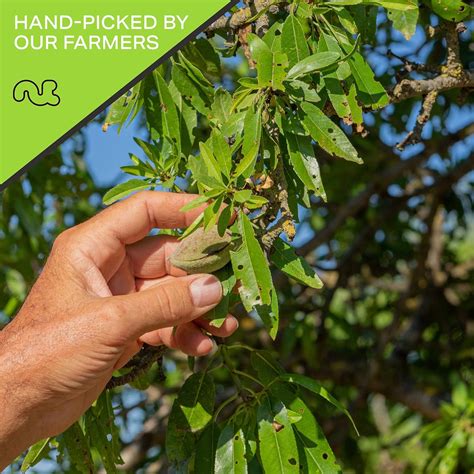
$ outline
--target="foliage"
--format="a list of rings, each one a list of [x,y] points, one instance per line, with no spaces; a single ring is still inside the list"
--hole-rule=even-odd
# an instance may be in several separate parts
[[[463,387],[458,378],[472,384],[472,333],[468,332],[468,316],[472,310],[472,243],[466,230],[473,204],[469,179],[451,189],[472,167],[472,150],[463,127],[453,133],[442,121],[458,110],[453,89],[465,87],[460,69],[473,58],[464,42],[455,57],[439,55],[454,23],[469,18],[472,9],[466,3],[446,0],[418,3],[411,0],[333,0],[322,2],[255,2],[256,8],[237,29],[219,23],[160,67],[110,108],[105,128],[144,118],[151,139],[136,141],[143,152],[122,170],[133,177],[105,194],[106,205],[139,190],[162,188],[175,192],[197,192],[202,196],[193,205],[210,204],[183,237],[201,227],[217,226],[222,235],[229,226],[238,244],[230,264],[218,274],[226,289],[225,302],[210,316],[216,325],[236,302],[231,290],[239,279],[241,329],[236,338],[247,343],[220,344],[216,353],[206,361],[184,361],[175,354],[168,355],[166,384],[159,385],[156,364],[139,384],[148,396],[143,415],[163,425],[169,414],[167,433],[154,426],[151,445],[136,437],[140,455],[131,461],[125,455],[112,419],[128,424],[127,387],[104,396],[68,434],[33,447],[24,462],[25,468],[59,451],[58,463],[68,472],[98,465],[113,473],[122,453],[126,468],[186,472],[347,472],[448,472],[472,468],[472,395],[460,388],[440,410],[438,401],[448,398],[447,384]],[[48,223],[39,207],[30,216],[20,215],[23,205],[10,212],[7,193],[2,204],[6,211],[3,232],[39,243],[17,245],[26,253],[4,264],[8,285],[3,297],[6,314],[13,315],[34,277],[34,269],[13,270],[18,262],[31,264],[30,255],[46,254],[52,235],[41,236]],[[439,88],[440,100],[433,106],[430,141],[408,157],[395,150],[386,135],[404,132],[408,116],[417,117],[420,74],[427,72],[436,85],[454,72],[461,75],[454,87]],[[368,63],[387,55],[387,45],[399,45],[403,38],[424,34],[418,25],[447,28],[444,36],[424,37],[430,51],[422,58],[427,67],[396,56],[383,72]],[[32,186],[38,207],[55,189],[54,202],[63,202],[65,182],[52,187]],[[350,405],[362,437],[336,415]],[[79,168],[72,179],[89,185],[79,191],[86,201],[93,191],[89,177]],[[77,220],[85,219],[92,209],[78,206],[73,209]],[[67,225],[59,216],[54,232]],[[424,456],[406,455],[415,446]],[[242,15],[246,10],[237,6],[231,14]],[[19,216],[10,233],[11,214]],[[24,194],[24,185],[7,192]],[[325,288],[313,269],[318,266]]]

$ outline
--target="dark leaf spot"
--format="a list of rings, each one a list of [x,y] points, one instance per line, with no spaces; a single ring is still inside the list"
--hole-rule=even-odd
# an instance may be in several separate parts
[[[327,453],[323,453],[322,457],[324,458],[322,459],[326,459],[325,460],[329,458],[327,457],[329,457]]]
[[[297,463],[297,461],[293,458],[291,458],[288,460],[291,465],[296,465]]]

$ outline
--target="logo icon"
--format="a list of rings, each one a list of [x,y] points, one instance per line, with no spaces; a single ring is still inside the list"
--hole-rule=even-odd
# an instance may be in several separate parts
[[[23,102],[27,97],[31,104],[39,107],[48,106],[57,107],[61,101],[60,97],[56,92],[58,85],[56,81],[52,80],[47,80],[43,81],[41,88],[34,82],[30,80],[22,80],[15,85],[13,92],[13,97],[16,102]]]

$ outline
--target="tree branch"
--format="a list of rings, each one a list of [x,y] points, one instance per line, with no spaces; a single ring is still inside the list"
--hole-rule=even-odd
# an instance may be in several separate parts
[[[404,79],[388,91],[391,103],[398,103],[408,99],[426,95],[434,91],[438,93],[444,92],[458,88],[474,88],[474,70],[461,70],[456,77],[444,74],[431,79],[417,80]]]
[[[112,389],[131,383],[146,373],[156,361],[158,362],[161,370],[161,366],[160,362],[167,349],[166,346],[160,346],[156,347],[147,345],[144,345],[143,349],[124,367],[129,368],[130,372],[118,377],[115,377],[110,380],[106,387],[108,389]]]

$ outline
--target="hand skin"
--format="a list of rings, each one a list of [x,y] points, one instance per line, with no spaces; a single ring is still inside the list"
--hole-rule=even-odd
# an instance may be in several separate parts
[[[0,471],[31,445],[39,440],[62,433],[87,410],[104,389],[114,370],[124,366],[140,349],[144,342],[153,345],[163,344],[195,356],[207,355],[213,348],[213,342],[202,330],[221,337],[230,336],[238,327],[237,319],[229,315],[221,329],[211,328],[202,316],[218,304],[222,297],[221,285],[215,277],[208,275],[187,276],[180,270],[171,267],[167,260],[177,246],[176,238],[166,236],[146,237],[153,228],[170,229],[187,227],[202,210],[181,214],[180,209],[196,196],[191,195],[151,192],[143,192],[107,209],[88,221],[61,234],[56,241],[46,265],[18,315],[0,334]]]

